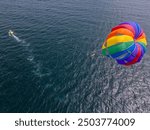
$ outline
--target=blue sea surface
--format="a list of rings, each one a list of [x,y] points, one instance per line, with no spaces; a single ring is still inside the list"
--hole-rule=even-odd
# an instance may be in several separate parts
[[[134,21],[140,24],[147,36],[148,42],[150,38],[150,15],[149,11],[150,7],[150,2],[147,0],[91,0],[15,0],[0,0],[0,112],[42,112],[64,112],[62,113],[71,112],[87,112],[103,113],[107,112],[111,113],[120,112],[150,112],[150,50],[149,45],[142,62],[130,67],[124,67],[118,64],[112,59],[102,56],[100,49],[103,42],[113,26],[125,21]],[[15,35],[20,41],[8,36],[8,31],[10,30],[14,31]]]

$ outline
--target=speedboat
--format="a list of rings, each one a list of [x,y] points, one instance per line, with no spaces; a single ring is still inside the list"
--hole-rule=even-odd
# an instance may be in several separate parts
[[[9,36],[13,36],[14,34],[15,33],[11,30],[9,30],[8,34]]]

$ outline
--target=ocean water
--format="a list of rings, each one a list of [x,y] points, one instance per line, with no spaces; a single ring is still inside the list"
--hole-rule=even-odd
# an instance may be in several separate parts
[[[149,46],[142,62],[130,67],[124,67],[117,64],[113,60],[103,56],[100,51],[100,48],[104,40],[112,27],[124,21],[137,21],[142,27],[147,35],[147,39],[149,42],[150,34],[150,12],[149,14],[150,2],[147,0],[134,0],[130,1],[122,0],[60,0],[62,1],[54,0],[0,0],[0,112],[73,112],[96,112],[100,113],[109,112],[150,112],[150,50]],[[8,37],[8,32],[10,29],[14,31],[17,38]]]

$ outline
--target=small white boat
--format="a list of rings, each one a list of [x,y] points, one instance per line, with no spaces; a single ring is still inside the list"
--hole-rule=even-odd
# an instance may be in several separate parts
[[[15,33],[11,30],[9,30],[8,34],[9,36],[13,36],[14,34]]]

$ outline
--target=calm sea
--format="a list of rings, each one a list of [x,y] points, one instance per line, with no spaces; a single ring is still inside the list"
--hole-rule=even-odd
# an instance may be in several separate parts
[[[131,67],[124,67],[119,65],[110,59],[101,55],[100,48],[104,40],[112,27],[124,21],[136,21],[141,25],[145,32],[149,42],[150,34],[150,4],[149,0],[76,0],[0,0],[0,112],[101,112],[150,112],[150,50],[148,45],[147,52],[142,61],[142,62]],[[8,36],[8,31],[10,30],[14,31],[16,36],[20,39],[20,41]]]

